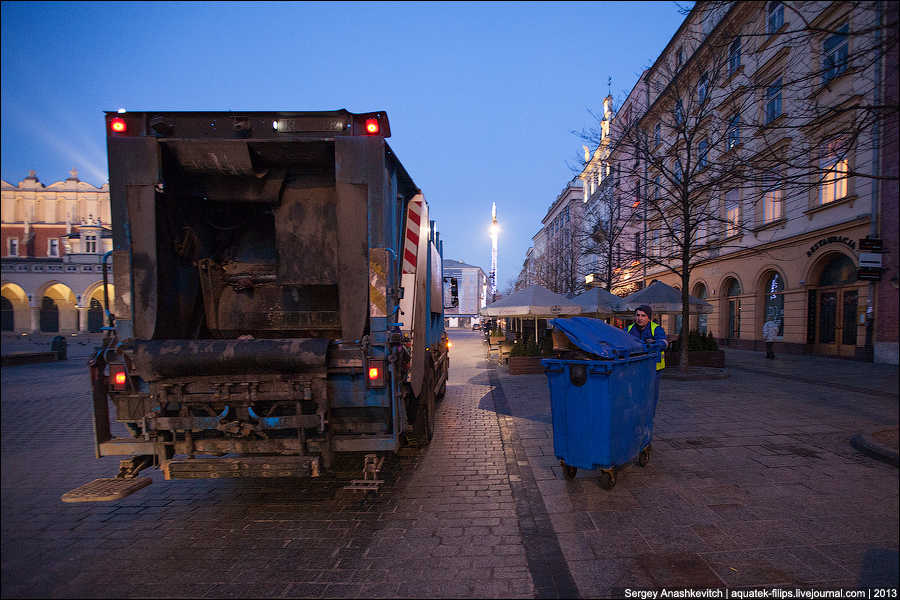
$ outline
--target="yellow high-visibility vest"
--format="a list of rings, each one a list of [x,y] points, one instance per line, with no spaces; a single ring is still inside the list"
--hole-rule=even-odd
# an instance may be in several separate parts
[[[664,369],[665,367],[664,351],[660,351],[659,361],[656,364],[656,370],[658,371]],[[655,336],[655,332],[658,325],[654,322],[650,321],[651,331],[651,336]],[[634,326],[634,322],[628,326],[627,330],[628,334]]]

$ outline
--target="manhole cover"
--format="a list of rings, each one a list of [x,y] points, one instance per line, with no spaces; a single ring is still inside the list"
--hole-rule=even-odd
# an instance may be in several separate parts
[[[152,479],[145,477],[131,479],[103,478],[94,480],[64,494],[61,498],[63,502],[69,502],[112,501],[121,499],[142,488],[152,483]]]

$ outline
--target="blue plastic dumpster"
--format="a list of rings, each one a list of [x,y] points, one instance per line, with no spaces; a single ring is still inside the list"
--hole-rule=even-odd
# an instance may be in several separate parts
[[[574,478],[578,468],[601,470],[601,484],[610,489],[616,483],[616,469],[636,459],[644,467],[649,460],[655,411],[658,398],[658,383],[655,367],[658,357],[658,349],[644,344],[625,332],[596,319],[574,317],[567,319],[555,319],[550,322],[581,350],[597,356],[597,360],[543,359],[550,390],[555,456],[560,459],[566,479]]]

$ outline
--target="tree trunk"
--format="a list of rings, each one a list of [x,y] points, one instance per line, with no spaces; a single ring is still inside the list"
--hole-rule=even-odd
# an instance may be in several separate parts
[[[681,313],[682,317],[682,327],[679,336],[680,341],[679,358],[679,371],[686,372],[689,366],[688,362],[689,358],[688,345],[690,318],[689,290],[690,276],[688,269],[682,268],[682,283],[681,288],[682,304],[683,304]]]

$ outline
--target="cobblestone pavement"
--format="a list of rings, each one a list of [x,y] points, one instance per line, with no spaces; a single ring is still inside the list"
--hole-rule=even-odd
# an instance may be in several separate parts
[[[154,484],[119,502],[74,504],[60,503],[61,494],[96,477],[112,476],[117,470],[116,458],[94,459],[88,377],[84,359],[4,368],[2,374],[2,595],[8,597],[532,597],[536,590],[559,596],[558,583],[549,570],[560,566],[563,557],[558,551],[534,582],[532,574],[538,543],[524,544],[518,513],[531,507],[510,484],[501,432],[478,340],[474,337],[460,356],[454,355],[447,395],[439,406],[435,439],[428,448],[388,459],[382,474],[388,482],[374,498],[340,490],[350,477],[359,477],[360,457],[346,459],[339,474],[314,481],[270,480],[163,481],[160,473],[152,473]],[[540,499],[532,482],[531,502]],[[555,541],[548,524],[542,532]]]
[[[615,489],[600,489],[595,472],[580,470],[575,481],[566,481],[553,454],[549,398],[544,375],[511,376],[485,362],[480,334],[456,330],[447,396],[439,406],[435,438],[430,447],[386,460],[384,475],[388,483],[375,498],[340,491],[347,479],[358,476],[359,458],[343,460],[338,472],[315,481],[271,480],[164,481],[154,472],[154,484],[117,503],[63,504],[59,497],[88,480],[116,473],[117,460],[93,458],[88,377],[83,359],[3,368],[2,379],[2,596],[9,597],[620,597],[626,588],[672,586],[897,586],[898,470],[854,451],[848,439],[858,431],[896,426],[898,411],[888,375],[876,365],[853,379],[853,363],[842,361],[841,389],[827,383],[839,367],[813,359],[798,364],[799,379],[755,365],[756,356],[735,357],[730,379],[698,382],[663,381],[650,465],[623,469]]]
[[[652,459],[647,467],[625,467],[612,491],[599,488],[597,472],[579,471],[576,480],[566,482],[554,454],[547,387],[544,375],[508,376],[501,367],[497,377],[512,407],[514,419],[568,565],[582,597],[623,596],[627,588],[692,587],[892,587],[898,587],[898,469],[864,456],[849,444],[854,433],[896,427],[898,416],[896,367],[810,357],[790,357],[774,366],[757,353],[727,351],[726,364],[732,366],[730,379],[688,382],[663,380],[655,421]]]

